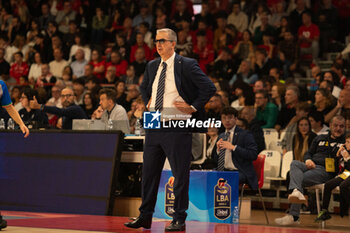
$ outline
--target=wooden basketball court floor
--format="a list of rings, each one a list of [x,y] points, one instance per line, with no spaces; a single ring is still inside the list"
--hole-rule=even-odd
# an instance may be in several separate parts
[[[129,232],[147,232],[158,233],[163,232],[169,221],[155,219],[150,230],[140,229],[132,229],[126,228],[123,224],[130,220],[126,217],[106,216],[80,215],[66,214],[41,213],[5,211],[1,213],[8,222],[8,227],[1,232],[8,233],[56,233],[60,232],[65,233],[91,233],[114,232],[122,233]],[[263,211],[253,210],[250,220],[241,220],[240,224],[229,224],[207,223],[191,221],[186,222],[186,232],[203,233],[226,233],[230,232],[239,233],[322,233],[345,232],[350,233],[350,217],[340,218],[337,214],[323,226],[318,223],[314,223],[315,215],[301,215],[301,224],[290,227],[279,227],[273,221],[277,217],[283,216],[284,212],[272,211],[268,211],[270,224],[266,225],[265,219]]]

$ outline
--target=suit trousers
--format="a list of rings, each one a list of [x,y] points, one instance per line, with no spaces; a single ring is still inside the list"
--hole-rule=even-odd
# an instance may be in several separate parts
[[[164,129],[147,130],[146,133],[145,144],[143,157],[142,190],[142,203],[139,209],[141,214],[141,216],[148,217],[152,216],[157,198],[158,188],[165,159],[168,158],[171,167],[172,173],[175,179],[174,184],[174,192],[175,198],[173,219],[176,221],[184,222],[187,216],[186,211],[188,209],[189,199],[188,195],[189,187],[189,179],[191,158],[192,138],[192,134],[188,130]]]

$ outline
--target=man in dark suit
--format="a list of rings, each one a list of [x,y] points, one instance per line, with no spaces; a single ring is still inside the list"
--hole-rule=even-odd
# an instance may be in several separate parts
[[[214,85],[210,80],[202,71],[195,60],[176,55],[174,51],[177,39],[175,32],[170,29],[165,28],[157,31],[155,43],[160,57],[152,61],[147,64],[140,90],[144,101],[147,105],[148,109],[159,111],[163,120],[167,121],[174,120],[182,121],[184,115],[199,120],[205,120],[204,106],[214,94],[216,90]],[[140,215],[135,221],[124,224],[128,227],[133,228],[151,228],[152,218],[157,197],[159,183],[163,166],[166,158],[168,158],[175,179],[174,188],[174,192],[175,198],[173,220],[169,226],[165,228],[165,231],[184,231],[185,227],[186,211],[188,208],[189,199],[188,194],[192,139],[191,132],[198,131],[198,129],[183,128],[165,128],[162,124],[161,129],[146,129],[146,136],[143,159],[142,188],[142,203],[140,207]],[[176,117],[174,118],[168,117],[170,113]]]
[[[257,159],[258,152],[257,145],[252,134],[249,131],[239,128],[236,124],[238,114],[237,110],[231,107],[227,107],[222,110],[221,119],[222,123],[226,129],[225,132],[220,134],[218,138],[217,145],[217,150],[215,155],[214,153],[214,157],[218,162],[218,166],[217,170],[233,171],[235,170],[239,171],[239,183],[246,183],[254,190],[258,190],[258,182],[256,174],[253,165],[253,161]]]

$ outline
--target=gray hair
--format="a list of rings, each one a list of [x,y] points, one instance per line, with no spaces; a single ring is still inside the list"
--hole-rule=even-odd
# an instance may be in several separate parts
[[[176,44],[177,42],[177,34],[172,29],[166,28],[161,28],[163,29],[158,29],[157,32],[157,34],[163,32],[168,34],[168,36],[169,40],[174,41]]]
[[[288,90],[292,90],[295,94],[296,95],[297,95],[299,99],[300,95],[300,92],[298,87],[293,85],[289,85],[286,89],[286,92]]]

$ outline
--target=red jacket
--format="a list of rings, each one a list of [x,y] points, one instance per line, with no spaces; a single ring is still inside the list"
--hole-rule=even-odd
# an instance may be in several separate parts
[[[123,60],[121,61],[117,64],[113,64],[110,62],[107,63],[105,71],[106,69],[106,72],[109,66],[113,66],[116,67],[116,76],[119,77],[126,74],[126,69],[127,71],[128,64],[126,60]]]
[[[29,66],[24,62],[23,61],[21,65],[20,65],[17,63],[15,63],[11,66],[10,71],[10,76],[16,79],[18,85],[21,75],[22,76],[27,76],[29,72]]]

